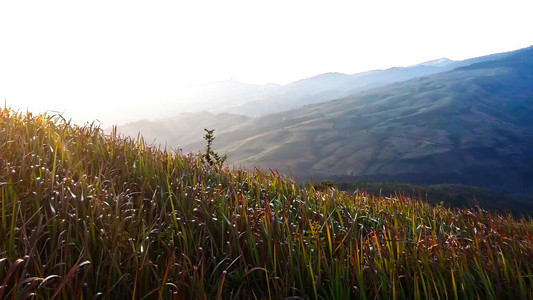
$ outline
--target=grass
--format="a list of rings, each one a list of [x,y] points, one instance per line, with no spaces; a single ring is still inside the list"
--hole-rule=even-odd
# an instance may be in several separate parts
[[[0,195],[1,204],[0,243],[0,299],[153,299],[348,299],[422,299],[533,299],[533,220],[489,213],[481,208],[452,209],[400,195],[377,197],[343,193],[333,188],[321,191],[297,186],[292,180],[283,178],[275,171],[266,172],[224,169],[218,170],[203,163],[200,156],[185,155],[147,144],[141,139],[120,138],[115,132],[106,137],[96,125],[77,126],[57,115],[40,115],[24,114],[5,108],[0,113]]]
[[[456,207],[465,208],[474,206],[478,203],[482,203],[483,208],[490,211],[507,213],[509,212],[516,216],[526,215],[533,216],[533,197],[522,197],[506,195],[504,193],[478,187],[458,184],[420,185],[390,181],[380,182],[360,181],[354,182],[342,182],[335,184],[340,190],[352,193],[356,191],[363,191],[369,194],[382,195],[388,195],[397,193],[401,193],[412,197],[416,197],[435,205],[441,203],[448,207]]]

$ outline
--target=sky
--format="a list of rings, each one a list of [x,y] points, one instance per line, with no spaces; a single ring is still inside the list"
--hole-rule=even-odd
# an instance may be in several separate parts
[[[36,113],[48,110],[61,112],[67,117],[80,124],[97,120],[108,126],[137,118],[173,98],[183,87],[193,84],[230,80],[254,84],[276,83],[285,84],[327,72],[340,72],[350,74],[371,70],[407,66],[443,57],[459,60],[532,46],[533,1],[450,0],[444,1],[312,1],[287,0],[252,1],[95,1],[4,1],[0,2],[0,97],[12,108]]]

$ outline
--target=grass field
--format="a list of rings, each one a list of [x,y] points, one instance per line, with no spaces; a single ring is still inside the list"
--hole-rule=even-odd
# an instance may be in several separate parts
[[[486,212],[483,208],[453,209],[401,195],[370,197],[358,193],[346,194],[332,188],[321,191],[298,187],[292,180],[283,178],[275,171],[268,172],[220,169],[205,165],[199,156],[185,155],[147,144],[143,139],[121,138],[114,132],[107,136],[95,125],[75,126],[59,116],[23,114],[4,107],[0,117],[0,299],[153,299],[350,299],[533,299],[533,220]]]
[[[446,207],[466,208],[480,205],[486,210],[501,213],[510,213],[518,218],[523,215],[529,217],[533,215],[533,197],[513,197],[500,192],[468,185],[454,184],[422,185],[416,185],[392,181],[379,182],[361,181],[353,182],[341,182],[335,185],[339,190],[351,193],[357,191],[368,194],[373,194],[377,196],[383,195],[402,194],[408,197],[414,197],[428,202],[434,205],[442,204]]]

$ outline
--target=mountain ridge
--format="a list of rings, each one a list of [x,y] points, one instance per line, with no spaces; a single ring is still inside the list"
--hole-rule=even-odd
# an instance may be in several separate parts
[[[451,182],[464,183],[503,190],[517,189],[527,193],[533,186],[533,156],[528,149],[532,148],[533,116],[533,49],[503,56],[497,60],[480,62],[453,70],[394,84],[355,94],[349,97],[270,115],[250,120],[239,130],[217,136],[220,151],[227,153],[229,160],[240,164],[282,169],[293,174],[303,180],[307,177],[346,179],[397,179],[406,178],[418,184],[427,179],[433,183]],[[480,172],[493,175],[492,179],[479,175]],[[273,140],[277,143],[261,142]]]
[[[197,123],[196,136],[191,139],[173,140],[169,144],[187,151],[199,151],[205,146],[200,131],[204,128],[215,128],[215,150],[228,154],[228,160],[238,165],[275,168],[306,182],[311,176],[316,179],[353,180],[385,180],[392,179],[420,184],[457,183],[474,185],[504,191],[516,190],[523,194],[532,192],[533,160],[530,154],[532,125],[532,58],[533,46],[519,50],[471,59],[456,68],[354,93],[346,97],[319,103],[309,101],[300,107],[258,117],[241,117],[235,126],[217,126],[216,115],[211,116],[212,123]],[[347,79],[350,75],[339,73],[325,73],[330,77],[339,77]],[[430,68],[423,63],[415,66],[420,69]],[[400,69],[387,72],[391,75]],[[174,127],[181,123],[177,118]]]

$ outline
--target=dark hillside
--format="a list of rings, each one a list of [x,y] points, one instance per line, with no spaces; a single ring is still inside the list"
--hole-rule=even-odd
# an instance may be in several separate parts
[[[247,166],[258,165],[294,174],[298,179],[305,181],[311,176],[316,180],[331,179],[338,181],[368,180],[385,181],[390,179],[421,184],[458,183],[479,186],[505,192],[526,195],[533,193],[533,102],[533,47],[504,55],[500,59],[480,62],[469,66],[364,92],[345,98],[250,120],[241,127],[217,136],[219,150],[228,154],[229,160]]]

